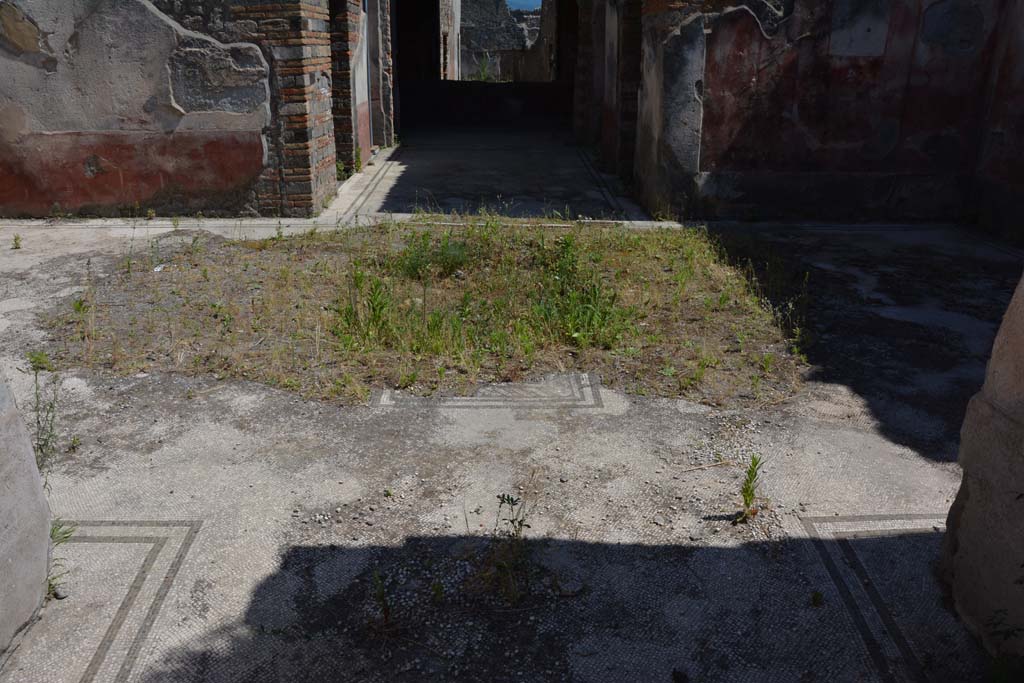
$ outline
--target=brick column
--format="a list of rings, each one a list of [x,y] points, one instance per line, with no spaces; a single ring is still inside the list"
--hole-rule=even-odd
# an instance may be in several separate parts
[[[334,136],[331,112],[331,69],[328,0],[279,0],[274,4],[254,4],[236,5],[233,12],[235,19],[254,21],[259,28],[259,41],[271,58],[272,128],[276,134],[269,144],[267,168],[259,185],[260,212],[265,215],[306,216],[317,214],[336,192]]]

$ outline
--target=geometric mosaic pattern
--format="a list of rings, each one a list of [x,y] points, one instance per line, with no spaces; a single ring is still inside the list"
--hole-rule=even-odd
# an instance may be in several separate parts
[[[467,397],[420,398],[390,390],[384,390],[374,396],[373,405],[381,407],[429,402],[431,405],[446,408],[485,409],[598,409],[603,407],[599,378],[585,373],[579,374],[554,375],[539,383],[489,385],[481,388],[475,395]]]
[[[200,521],[73,521],[77,528],[68,544],[98,546],[127,544],[141,549],[139,564],[130,575],[130,583],[123,587],[123,596],[79,679],[83,683],[94,681],[113,681],[120,683],[128,680],[181,566],[201,526]]]
[[[920,514],[814,517],[801,519],[820,556],[881,680],[924,682],[942,680],[975,680],[984,666],[980,653],[952,612],[942,604],[942,590],[933,570],[945,528],[946,513]],[[918,638],[918,633],[930,633],[928,638]],[[932,669],[942,672],[941,676],[929,674]]]

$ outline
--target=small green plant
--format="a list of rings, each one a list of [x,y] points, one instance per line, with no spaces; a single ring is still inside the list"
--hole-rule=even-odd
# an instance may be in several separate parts
[[[354,155],[353,168],[355,173],[361,172],[362,168],[361,148],[357,145],[354,151]]]
[[[479,62],[476,70],[471,76],[471,80],[486,82],[493,82],[497,81],[497,76],[492,70],[491,59],[490,55],[485,55]]]
[[[382,626],[385,630],[389,628],[391,620],[391,605],[384,581],[379,572],[374,571],[372,578],[373,585],[372,586],[374,600],[381,615],[382,622]]]
[[[62,599],[66,596],[60,588],[63,583],[63,578],[68,574],[63,558],[54,556],[51,562],[46,581],[46,600]],[[51,522],[50,535],[51,547],[53,551],[71,540],[78,527],[60,518],[56,518]]]
[[[740,519],[742,521],[747,521],[753,518],[757,514],[757,510],[754,506],[758,487],[760,483],[760,473],[763,466],[763,462],[760,456],[754,454],[746,470],[745,478],[741,487],[741,493],[743,504],[743,509]]]
[[[14,234],[13,237],[11,250],[20,250],[22,247],[22,236],[19,234]]]
[[[71,437],[67,450],[68,453],[74,453],[78,451],[82,444],[82,442],[79,436],[76,435]]]
[[[759,363],[762,373],[766,376],[770,375],[775,361],[775,355],[770,353],[766,353],[761,356]]]
[[[498,592],[511,603],[516,603],[522,595],[529,591],[531,569],[527,547],[524,541],[525,530],[530,528],[528,521],[529,507],[522,498],[511,494],[497,495],[498,507],[495,523],[492,533],[495,539],[483,557],[479,577],[483,585]]]
[[[156,217],[156,210],[151,208],[147,210],[146,215],[146,219],[147,221],[151,221],[155,219]]]
[[[336,178],[338,182],[341,182],[348,179],[351,175],[346,168],[345,164],[339,160],[336,164]]]
[[[173,230],[178,230],[180,227],[181,222],[179,216],[173,216],[171,220]]]
[[[51,525],[50,538],[54,548],[64,544],[70,540],[77,529],[76,525],[67,522],[60,518],[55,518]]]
[[[393,493],[389,488],[385,488],[387,489],[384,489],[383,494],[385,498],[392,498],[394,494]]]
[[[57,438],[57,420],[60,386],[60,378],[55,375],[47,381],[42,373],[54,373],[55,369],[51,360],[45,352],[37,351],[28,353],[29,368],[33,375],[34,401],[33,405],[34,427],[34,446],[38,468],[44,477],[55,454]]]
[[[499,504],[494,530],[495,535],[505,537],[517,541],[522,541],[524,530],[531,528],[527,522],[528,514],[528,507],[522,499],[509,494],[502,494],[497,496]],[[503,511],[509,516],[501,518]]]

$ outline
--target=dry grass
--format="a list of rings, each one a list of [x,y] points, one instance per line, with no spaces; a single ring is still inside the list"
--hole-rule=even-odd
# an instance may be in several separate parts
[[[422,216],[416,223],[246,241],[231,241],[200,234],[173,253],[160,255],[157,243],[125,256],[115,274],[87,284],[85,293],[52,318],[58,363],[107,369],[120,374],[157,370],[246,378],[324,399],[366,400],[372,387],[402,388],[418,394],[465,393],[481,382],[530,380],[551,372],[582,370],[598,373],[606,385],[641,394],[687,397],[712,403],[773,401],[792,393],[800,362],[790,353],[783,331],[746,276],[728,265],[706,232],[694,229],[637,231],[595,224],[554,227],[479,217],[453,227]]]

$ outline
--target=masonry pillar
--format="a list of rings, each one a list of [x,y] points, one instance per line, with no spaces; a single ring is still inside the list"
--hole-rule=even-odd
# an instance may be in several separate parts
[[[604,85],[601,108],[601,158],[607,169],[627,179],[632,176],[635,149],[641,61],[641,0],[605,0],[604,49]]]
[[[395,112],[393,91],[394,87],[394,63],[392,49],[392,0],[379,0],[379,16],[381,39],[381,93],[380,102],[383,115],[382,143],[386,148],[395,145]]]
[[[369,160],[374,142],[371,111],[371,85],[369,75],[369,16],[363,9],[362,0],[333,0],[331,4],[331,33],[334,76],[333,99],[333,123],[337,161],[350,173],[357,171]]]
[[[255,21],[260,27],[259,42],[270,53],[274,116],[277,138],[271,145],[267,167],[259,186],[260,212],[265,215],[307,216],[316,214],[332,199],[336,191],[334,136],[331,112],[331,66],[328,0],[280,0],[272,5],[238,5],[233,10],[235,19]]]
[[[951,587],[953,600],[959,614],[992,654],[1024,656],[1024,284],[1023,280],[1011,303],[995,342],[983,389],[971,400],[962,430],[959,461],[963,469],[963,482],[949,515],[943,553],[943,573]]]

